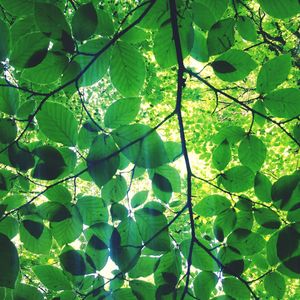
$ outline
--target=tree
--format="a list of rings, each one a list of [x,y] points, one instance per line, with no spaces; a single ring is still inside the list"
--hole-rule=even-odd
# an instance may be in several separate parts
[[[300,130],[300,93],[297,88],[299,61],[299,29],[296,18],[300,11],[299,0],[232,0],[214,0],[84,1],[0,0],[0,49],[1,71],[0,94],[0,299],[7,299],[216,299],[297,299],[300,270],[300,183],[299,160]]]

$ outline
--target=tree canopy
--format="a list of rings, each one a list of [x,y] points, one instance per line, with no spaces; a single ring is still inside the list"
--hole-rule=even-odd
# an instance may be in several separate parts
[[[299,22],[300,4],[298,0],[122,0],[0,0],[0,291],[0,299],[11,300],[32,299],[72,300],[79,299],[149,300],[194,299],[204,300],[281,299],[299,299],[300,255],[300,181],[299,158],[300,135],[299,46]]]

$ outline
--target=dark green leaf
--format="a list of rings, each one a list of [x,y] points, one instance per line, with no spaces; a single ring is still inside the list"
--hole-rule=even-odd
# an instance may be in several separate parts
[[[29,220],[25,220],[22,222],[27,231],[34,237],[37,239],[42,235],[44,229],[44,225],[41,223]]]
[[[228,62],[224,60],[216,60],[210,64],[212,65],[212,66],[214,70],[215,71],[219,73],[230,73],[236,71],[236,69],[233,65]]]
[[[34,6],[34,13],[35,21],[37,25],[41,32],[43,32],[46,36],[56,40],[61,40],[63,33],[70,35],[70,28],[67,22],[63,13],[56,5],[49,3],[43,3],[37,2]]]
[[[72,19],[72,29],[74,37],[78,40],[81,41],[87,40],[89,37],[95,33],[98,23],[97,15],[96,11],[92,2],[88,2],[90,3],[83,4],[77,9]]]
[[[19,273],[19,259],[16,247],[15,246],[9,239],[5,234],[4,236],[1,232],[0,237],[0,286],[12,289],[15,287],[15,283]]]
[[[66,165],[64,160],[60,152],[53,147],[49,146],[42,146],[37,148],[33,151],[33,152],[39,159],[37,164],[32,172],[32,177],[39,179],[46,180],[51,180],[55,179],[60,175],[62,174],[65,169]]]
[[[69,246],[67,250],[62,252],[59,256],[60,263],[65,271],[66,271],[73,275],[85,275],[86,271],[86,267],[84,259],[80,252],[76,250],[70,249],[69,250]]]

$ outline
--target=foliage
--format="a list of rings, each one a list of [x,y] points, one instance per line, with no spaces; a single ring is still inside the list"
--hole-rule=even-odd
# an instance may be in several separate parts
[[[299,62],[299,33],[296,20],[300,7],[298,0],[194,0],[104,1],[58,0],[0,0],[0,299],[62,299],[129,299],[298,299],[300,268],[300,181],[299,158],[300,132],[300,93],[297,87]]]

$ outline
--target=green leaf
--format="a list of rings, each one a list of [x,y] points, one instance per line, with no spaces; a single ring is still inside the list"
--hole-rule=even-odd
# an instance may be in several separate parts
[[[123,220],[128,217],[128,210],[124,205],[117,203],[113,203],[110,210],[111,216],[113,221],[120,220],[122,221]]]
[[[276,2],[265,0],[258,0],[263,10],[268,14],[273,17],[282,19],[289,18],[290,18],[296,15],[300,12],[300,6],[299,1],[295,0],[277,0]]]
[[[152,179],[152,187],[154,192],[156,196],[164,202],[166,203],[170,200],[172,192],[173,191],[172,188],[170,181],[165,177],[159,174],[155,173]]]
[[[15,246],[9,239],[6,235],[0,233],[0,286],[12,289],[15,287],[15,283],[19,273],[19,259],[17,250]]]
[[[194,206],[193,211],[197,214],[204,217],[211,217],[219,214],[227,209],[231,206],[231,204],[229,200],[223,196],[219,195],[209,195],[204,198],[198,203]]]
[[[86,250],[86,254],[90,256],[97,270],[100,270],[104,268],[107,262],[109,255],[109,247],[111,236],[113,231],[113,227],[106,223],[97,223],[97,224],[90,226],[84,233],[88,242]]]
[[[48,265],[39,265],[33,267],[33,271],[41,282],[46,288],[51,290],[53,291],[68,290],[72,289],[72,288],[69,281],[65,275],[63,274],[62,270],[56,267]]]
[[[281,209],[283,210],[287,210],[291,209],[294,205],[298,203],[297,188],[298,187],[299,189],[300,177],[298,173],[295,173],[291,175],[285,175],[280,178],[273,184],[271,192],[272,198],[276,207]],[[295,191],[295,197],[293,197],[294,193]]]
[[[244,129],[238,126],[225,126],[227,127],[222,127],[219,132],[215,135],[213,137],[212,141],[217,144],[221,144],[225,139],[231,144],[235,144],[241,140],[245,135],[245,133]]]
[[[100,8],[101,9],[97,9],[98,24],[97,26],[96,33],[98,33],[103,36],[108,36],[113,35],[114,31],[114,25],[111,17],[107,12]]]
[[[144,59],[140,52],[133,46],[125,42],[117,42],[114,47],[112,52],[112,56],[110,64],[110,75],[112,83],[117,90],[123,95],[128,97],[137,96],[143,87],[146,73]]]
[[[270,60],[262,66],[258,75],[256,85],[256,89],[258,93],[268,93],[275,89],[279,85],[286,80],[290,71],[291,67],[291,57],[289,54],[285,54],[276,57]]]
[[[179,174],[177,170],[174,168],[168,165],[163,165],[153,170],[149,170],[149,176],[152,181],[152,188],[154,193],[156,197],[163,201],[163,202],[168,203],[171,198],[173,192],[180,192],[181,190],[181,179]]]
[[[57,185],[47,190],[44,194],[50,201],[57,202],[63,204],[67,204],[71,202],[72,200],[72,196],[70,192],[67,188],[62,185]]]
[[[162,25],[157,32],[154,37],[153,53],[158,64],[163,68],[168,68],[177,64],[177,60],[176,51],[171,24],[170,21],[169,23]],[[180,35],[181,47],[183,58],[187,57],[191,50],[193,45],[194,38],[193,29],[187,20],[186,22],[180,25],[179,33]]]
[[[256,197],[260,200],[264,202],[271,202],[272,200],[271,194],[272,184],[268,177],[263,174],[258,172],[255,177],[254,184],[254,190]]]
[[[286,291],[286,287],[285,280],[283,276],[277,272],[273,272],[269,274],[267,274],[264,278],[264,286],[269,295],[279,299],[283,299],[283,297]]]
[[[19,232],[19,225],[18,221],[15,218],[8,216],[0,222],[0,233],[4,234],[5,235],[10,239],[14,238]],[[2,201],[1,203],[6,206]],[[10,209],[6,208],[7,211],[10,211],[8,210]],[[9,198],[8,196],[7,198]]]
[[[193,19],[196,24],[202,29],[206,31],[210,29],[212,25],[220,19],[224,13],[227,8],[228,4],[228,0],[220,0],[222,1],[213,0],[209,1],[203,0],[195,2],[194,2],[192,7],[193,13]]]
[[[118,154],[118,150],[111,136],[106,135],[102,134],[95,138],[89,152],[87,159],[88,171],[93,180],[98,187],[101,187],[109,181],[113,177],[117,170],[119,165],[120,159]]]
[[[212,161],[213,165],[216,169],[220,171],[226,168],[231,159],[231,151],[230,146],[227,140],[226,139],[214,149],[212,155]]]
[[[107,72],[109,66],[111,54],[111,48],[110,48],[96,58],[91,65],[92,56],[86,55],[80,55],[75,58],[74,64],[70,63],[69,68],[65,70],[66,73],[64,81],[65,82],[72,80],[76,77],[81,76],[79,80],[79,85],[84,87],[92,85],[102,79]],[[83,44],[79,46],[79,51],[84,53],[88,53],[95,54],[107,44],[108,40],[103,38],[98,38],[96,39],[90,40]],[[82,70],[86,70],[83,73]],[[87,68],[85,67],[90,66]]]
[[[208,51],[207,47],[206,38],[203,32],[196,28],[194,30],[194,39],[193,46],[190,53],[191,57],[200,62],[207,62],[209,59]]]
[[[116,264],[122,272],[126,272],[133,268],[137,262],[140,256],[142,241],[136,222],[130,217],[121,222],[114,230],[111,237],[110,246],[110,254],[111,258]]]
[[[72,242],[78,238],[82,232],[82,220],[80,215],[76,207],[74,207],[70,210],[71,216],[62,220],[58,221],[52,221],[50,224],[51,231],[53,235],[53,236],[60,246]]]
[[[245,264],[243,258],[240,253],[240,252],[233,248],[228,246],[226,246],[221,248],[219,252],[217,257],[220,261],[224,267],[223,271],[225,275],[229,276],[227,275],[239,276],[243,273],[245,266]]]
[[[159,287],[160,286],[166,286],[167,290],[173,290],[175,287],[179,279],[182,269],[182,264],[181,257],[180,253],[178,249],[174,249],[174,250],[168,252],[162,255],[159,260],[158,265],[154,273],[154,277],[155,285]]]
[[[19,93],[18,89],[15,89],[7,87],[0,87],[0,111],[5,113],[6,114],[10,115],[14,115],[16,112],[19,106]],[[5,83],[2,79],[0,82],[1,84],[5,84]]]
[[[112,103],[108,108],[105,115],[104,119],[104,123],[106,127],[113,128],[117,128],[123,125],[126,125],[133,121],[137,115],[139,111],[141,102],[141,99],[136,97],[130,97],[132,98],[127,98],[121,99]]]
[[[0,61],[4,61],[8,56],[10,48],[10,34],[9,29],[7,25],[4,21],[0,20]]]
[[[247,135],[241,142],[238,149],[238,154],[240,162],[245,166],[250,168],[254,172],[259,170],[262,166],[266,158],[266,156],[267,150],[265,145],[260,139],[253,135]]]
[[[138,298],[136,299],[150,300],[155,299],[155,297],[156,287],[152,284],[150,282],[138,280],[131,280],[129,283],[130,286],[134,295]]]
[[[146,125],[140,124],[134,124],[121,127],[114,131],[112,135],[114,139],[124,154],[131,162],[140,167],[147,168],[155,168],[168,162],[167,154],[163,143],[160,137],[155,130]]]
[[[143,42],[149,38],[149,33],[143,29],[137,26],[135,26],[128,31],[122,36],[122,40],[129,43],[134,44],[139,44]]]
[[[140,234],[143,240],[147,247],[153,250],[160,251],[168,251],[170,248],[170,240],[167,226],[167,220],[161,211],[154,209],[144,208],[137,210],[134,214]],[[152,237],[155,236],[155,238]]]
[[[286,88],[284,89],[280,89],[272,92],[267,95],[264,99],[264,103],[267,108],[274,116],[282,118],[294,118],[300,115],[300,91],[295,88]]]
[[[22,78],[37,84],[48,84],[54,82],[60,78],[62,73],[66,67],[68,63],[68,58],[64,55],[58,54],[54,52],[48,52],[45,58],[41,63],[34,67],[24,70],[22,74]]]
[[[221,182],[225,189],[233,193],[246,191],[252,187],[254,182],[254,173],[248,167],[242,166],[235,166],[230,169],[225,171],[221,178]]]
[[[52,244],[52,236],[49,229],[43,224],[41,219],[35,216],[28,216],[22,222],[20,226],[20,240],[23,242],[24,248],[33,253],[40,254],[49,254]]]
[[[196,297],[202,300],[207,300],[211,299],[210,296],[216,285],[218,281],[218,279],[217,275],[211,272],[203,271],[202,271],[195,278],[193,283],[195,295]]]
[[[30,285],[19,283],[18,283],[16,287],[13,291],[13,299],[24,299],[39,300],[43,300],[44,298],[42,293],[35,287]]]
[[[82,217],[83,221],[83,223],[90,226],[96,223],[103,222],[107,222],[108,220],[108,213],[106,205],[103,199],[93,196],[83,196],[78,199],[77,204],[76,204]]]
[[[208,33],[207,42],[208,48],[208,52],[210,56],[222,53],[229,49],[233,46],[235,42],[234,37],[234,27],[235,21],[231,18],[226,18],[228,19],[223,19],[213,24]]]
[[[299,123],[295,125],[293,129],[293,134],[296,140],[300,143],[300,123]]]
[[[63,144],[67,146],[75,146],[76,144],[77,138],[78,124],[72,112],[62,104],[55,102],[45,102],[40,112],[36,116],[39,126],[41,130],[47,137],[53,141]]]
[[[214,222],[213,227],[214,234],[218,241],[223,242],[225,237],[235,228],[237,221],[237,216],[236,212],[234,208],[230,209],[228,209],[218,214]]]
[[[89,3],[83,4],[76,10],[71,22],[72,26],[73,35],[77,40],[82,41],[86,40],[92,35],[95,33],[98,23],[97,13],[92,2],[87,2]]]
[[[32,152],[39,158],[39,159],[33,171],[32,172],[32,177],[35,178],[45,180],[53,180],[57,178],[65,169],[66,165],[64,160],[60,152],[53,147],[51,146],[42,146],[37,148]]]
[[[19,39],[12,50],[10,57],[10,61],[11,65],[17,68],[30,68],[36,66],[42,62],[46,56],[49,44],[49,40],[42,33],[38,32],[33,32],[25,35]]]
[[[193,249],[192,264],[194,267],[203,271],[216,271],[219,269],[217,264],[207,252],[197,244],[195,243],[194,242]],[[189,254],[190,244],[191,243],[190,239],[185,239],[180,245],[180,249],[185,259],[188,259]],[[209,248],[209,244],[204,240],[200,239],[201,243],[207,247]]]
[[[0,121],[0,143],[6,144],[10,143],[15,140],[15,139],[17,135],[17,127],[15,121],[11,119],[5,118],[1,118]]]
[[[226,52],[217,58],[212,64],[215,73],[221,80],[225,81],[232,82],[244,79],[248,76],[250,72],[256,68],[257,66],[256,62],[253,60],[249,54],[243,51],[234,49],[231,49]]]
[[[36,2],[34,5],[34,16],[36,24],[42,33],[43,33],[48,37],[56,40],[60,40],[63,36],[63,32],[66,34],[71,35],[71,31],[69,26],[63,13],[56,5],[49,3],[44,3]]]
[[[128,187],[127,188],[127,183],[125,179],[122,175],[118,175],[114,178],[113,178],[103,186],[101,193],[103,199],[109,203],[110,202],[120,202],[126,196]]]
[[[246,285],[236,278],[231,278],[226,278],[222,280],[223,289],[226,294],[227,295],[233,297],[233,299],[250,299],[250,292],[247,287]]]
[[[262,226],[269,229],[273,229],[273,230],[277,229],[281,226],[281,222],[278,215],[273,211],[271,209],[265,208],[254,209],[254,216],[257,223]]]
[[[143,204],[147,199],[148,195],[148,191],[144,190],[146,191],[142,191],[138,192],[132,197],[131,201],[131,205],[134,209],[135,208]]]
[[[236,24],[237,28],[238,31],[242,38],[248,41],[252,42],[256,42],[257,38],[257,33],[256,29],[255,24],[251,18],[246,16],[239,16]]]
[[[146,277],[151,275],[154,271],[157,263],[157,259],[156,257],[146,256],[141,256],[138,261],[136,265],[129,271],[128,275],[132,278]]]
[[[250,230],[240,228],[235,230],[234,230],[228,237],[227,241],[228,245],[238,250],[242,254],[247,256],[248,255],[253,255],[256,253],[260,252],[265,246],[265,240],[258,234],[250,231]]]
[[[75,250],[71,247],[70,246],[66,246],[63,250],[61,254],[59,256],[60,263],[63,269],[64,270],[72,275],[77,275],[75,276],[81,275],[85,275],[86,273],[86,266],[85,261],[80,251]]]
[[[79,131],[78,138],[78,146],[80,150],[84,150],[90,148],[93,142],[93,141],[98,134],[98,128],[92,129],[94,128],[94,124],[90,122],[85,122],[82,126]]]
[[[34,4],[32,0],[25,0],[27,1],[21,0],[16,0],[12,1],[8,0],[1,0],[1,5],[14,16],[24,16],[32,14],[33,8],[33,4]]]
[[[263,117],[264,116],[267,116],[267,114],[265,106],[263,102],[264,101],[259,100],[255,102],[253,106],[253,110],[262,114],[262,116],[254,112],[254,122],[258,124],[261,127],[263,127],[266,121],[267,120]]]

